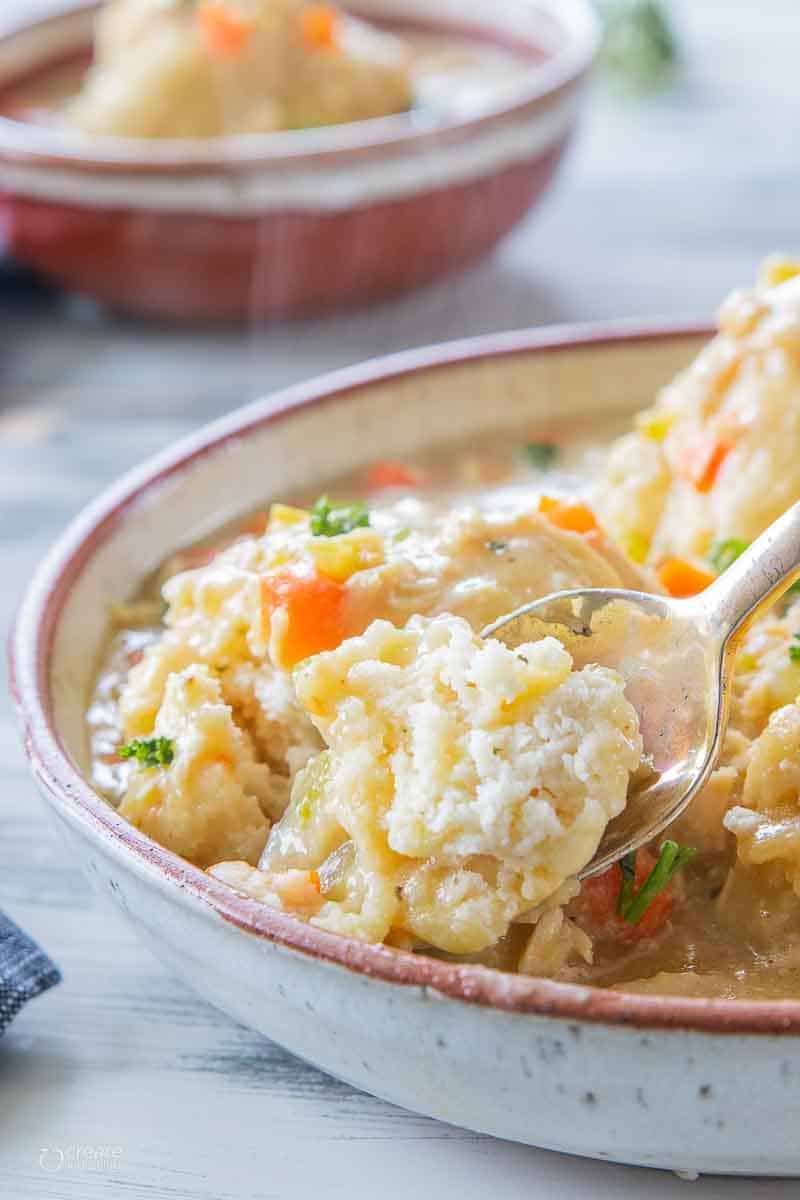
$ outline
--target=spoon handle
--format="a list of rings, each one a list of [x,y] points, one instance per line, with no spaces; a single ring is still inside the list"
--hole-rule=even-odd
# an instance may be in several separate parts
[[[742,635],[760,612],[779,594],[800,577],[800,501],[767,528],[711,586],[698,596],[696,601],[713,627],[717,630],[723,646]]]

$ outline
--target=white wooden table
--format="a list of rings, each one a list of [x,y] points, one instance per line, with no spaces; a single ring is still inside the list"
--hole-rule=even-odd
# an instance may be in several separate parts
[[[177,435],[247,398],[338,364],[433,340],[531,323],[659,314],[708,315],[727,288],[750,278],[761,255],[776,247],[800,248],[796,141],[800,120],[797,51],[800,22],[796,1],[676,0],[675,13],[686,43],[686,80],[667,98],[631,105],[596,96],[581,138],[546,209],[510,238],[490,261],[453,282],[363,314],[246,334],[186,334],[104,318],[87,305],[0,285],[0,626],[8,626],[19,593],[43,549],[74,512],[120,471]],[[393,1200],[409,1196],[451,1199],[675,1197],[688,1186],[674,1176],[576,1160],[479,1137],[402,1112],[325,1077],[211,1009],[165,971],[90,890],[51,830],[26,771],[8,703],[0,693],[0,906],[41,941],[63,967],[65,983],[26,1009],[0,1044],[0,1196],[5,1200],[93,1200],[100,1195],[138,1200],[263,1200],[293,1196]],[[704,1179],[692,1186],[702,1200],[784,1200],[797,1196],[797,1184]],[[5,0],[0,20],[21,0]]]

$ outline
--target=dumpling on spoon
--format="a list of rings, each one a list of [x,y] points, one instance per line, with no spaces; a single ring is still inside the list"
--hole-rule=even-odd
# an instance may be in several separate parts
[[[630,775],[638,768],[643,750],[636,715],[615,672],[595,665],[574,671],[570,654],[552,637],[511,650],[497,640],[481,640],[464,620],[447,614],[433,619],[414,617],[402,629],[378,620],[363,634],[298,666],[294,676],[298,699],[329,747],[297,780],[289,809],[271,831],[258,871],[242,863],[221,863],[212,873],[238,889],[304,915],[317,925],[369,941],[409,939],[460,955],[482,951],[500,941],[514,921],[553,895],[591,859],[609,820],[624,808]]]

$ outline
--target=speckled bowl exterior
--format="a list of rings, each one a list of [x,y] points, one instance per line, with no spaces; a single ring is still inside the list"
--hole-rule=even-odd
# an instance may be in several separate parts
[[[108,602],[133,592],[141,578],[176,547],[274,496],[282,496],[389,454],[398,458],[453,438],[509,429],[534,437],[543,422],[618,418],[646,404],[656,389],[686,363],[701,343],[697,330],[557,330],[505,335],[401,355],[298,387],[233,413],[132,472],[77,518],[48,556],[28,590],[11,642],[12,684],[33,772],[63,834],[66,854],[74,855],[158,955],[214,1004],[323,1069],[387,1100],[468,1128],[571,1153],[675,1169],[773,1175],[800,1174],[797,1120],[800,1091],[800,1003],[726,1001],[626,995],[459,965],[341,938],[239,896],[126,824],[90,787],[83,713],[102,647]]]
[[[489,112],[472,118],[442,120],[421,112],[315,130],[210,140],[150,142],[81,138],[66,131],[0,118],[0,225],[14,257],[68,288],[90,294],[121,310],[176,320],[211,321],[265,320],[361,304],[424,284],[479,259],[530,210],[550,181],[574,127],[582,82],[596,48],[597,26],[587,0],[511,0],[490,7],[477,0],[361,0],[359,15],[402,29],[450,31],[512,48],[531,63],[520,83]],[[0,37],[0,94],[86,51],[96,5],[83,6]]]

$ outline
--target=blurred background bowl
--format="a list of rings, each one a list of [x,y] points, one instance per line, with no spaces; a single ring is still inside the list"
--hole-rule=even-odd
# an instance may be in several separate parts
[[[510,50],[526,64],[517,82],[501,91],[491,109],[452,118],[420,108],[406,114],[311,130],[199,140],[88,139],[54,125],[30,123],[10,115],[14,91],[89,58],[96,5],[81,5],[47,18],[26,21],[0,36],[0,113],[0,172],[0,228],[12,257],[64,287],[91,295],[127,313],[185,321],[235,321],[293,316],[361,304],[424,284],[479,259],[534,206],[552,178],[576,122],[582,83],[598,45],[598,25],[588,0],[511,0],[491,7],[478,0],[360,0],[354,14],[397,32],[447,34]]]

